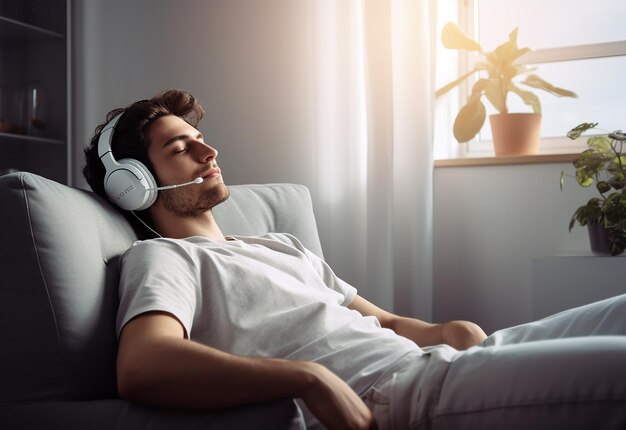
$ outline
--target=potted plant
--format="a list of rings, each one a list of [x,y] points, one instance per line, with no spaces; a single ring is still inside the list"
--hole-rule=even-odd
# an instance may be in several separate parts
[[[588,149],[579,154],[574,161],[576,182],[583,187],[589,187],[595,184],[600,197],[593,197],[575,211],[569,223],[570,232],[577,221],[582,226],[588,226],[589,235],[592,249],[595,252],[617,255],[623,253],[626,248],[626,133],[618,130],[604,135],[591,136],[587,140]],[[597,123],[583,123],[569,131],[567,135],[570,139],[577,139],[583,132],[596,127]],[[562,191],[565,173],[561,172],[560,184]]]
[[[475,51],[482,55],[483,59],[476,62],[473,69],[435,92],[437,97],[446,93],[477,72],[479,77],[475,83],[465,105],[460,110],[454,122],[453,131],[456,140],[460,143],[469,141],[479,132],[485,122],[486,110],[482,101],[483,95],[499,113],[490,117],[496,155],[522,155],[536,153],[538,149],[541,118],[541,105],[539,99],[533,92],[520,88],[514,79],[536,69],[524,64],[516,64],[517,60],[531,49],[517,47],[518,27],[509,34],[509,40],[490,52],[485,52],[479,44],[465,35],[459,27],[452,23],[447,23],[442,30],[442,41],[445,48],[471,51]],[[574,92],[556,87],[535,75],[530,73],[521,83],[525,86],[540,89],[560,97],[578,97]],[[507,97],[510,92],[520,97],[524,103],[532,108],[533,113],[509,113],[507,106]],[[522,134],[527,134],[529,138],[523,138]],[[512,130],[509,135],[506,130]]]

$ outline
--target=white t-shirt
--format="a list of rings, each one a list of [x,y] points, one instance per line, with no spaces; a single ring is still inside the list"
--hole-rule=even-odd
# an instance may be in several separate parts
[[[172,314],[182,323],[189,339],[236,355],[280,358],[318,362],[333,371],[361,395],[380,378],[394,370],[394,364],[409,351],[421,351],[417,345],[387,329],[382,328],[375,317],[364,317],[358,312],[347,308],[356,295],[356,289],[339,279],[324,261],[306,249],[295,237],[285,234],[268,234],[260,237],[237,237],[227,242],[198,237],[182,239],[156,239],[136,242],[123,258],[120,286],[120,302],[117,324],[118,336],[125,324],[138,315],[150,311],[162,311]]]

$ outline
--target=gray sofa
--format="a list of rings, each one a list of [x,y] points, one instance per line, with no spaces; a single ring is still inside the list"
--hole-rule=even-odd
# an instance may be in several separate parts
[[[0,426],[4,429],[188,429],[303,428],[302,414],[292,399],[209,412],[197,412],[142,406],[119,398],[116,391],[115,363],[116,351],[115,322],[120,256],[141,233],[104,200],[90,192],[65,186],[33,174],[21,172],[0,177],[0,357]],[[253,235],[273,231],[289,232],[299,237],[308,248],[321,255],[321,248],[308,190],[302,185],[275,184],[233,186],[231,199],[214,210],[215,214],[225,234]]]

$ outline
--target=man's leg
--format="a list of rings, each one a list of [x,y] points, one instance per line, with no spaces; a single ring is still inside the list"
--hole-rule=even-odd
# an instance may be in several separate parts
[[[585,336],[606,335],[626,335],[626,294],[622,295],[561,312],[537,321],[497,331],[488,337],[483,344],[484,346],[505,345],[540,340]]]
[[[389,390],[392,428],[431,429],[553,429],[557,428],[578,429],[626,429],[626,336],[588,336],[582,337],[529,342],[516,345],[498,346],[485,348],[475,347],[461,353],[445,346],[432,349],[428,355],[421,357],[412,365],[394,375]]]

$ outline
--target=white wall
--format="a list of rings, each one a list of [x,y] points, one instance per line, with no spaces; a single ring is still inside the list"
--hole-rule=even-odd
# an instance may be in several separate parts
[[[152,95],[159,89],[174,87],[187,89],[199,98],[207,113],[201,127],[208,142],[221,151],[219,159],[226,181],[231,184],[257,182],[292,182],[311,183],[315,175],[313,164],[307,162],[311,146],[307,139],[311,135],[306,117],[310,108],[310,56],[302,48],[310,45],[307,1],[282,0],[244,1],[223,0],[178,2],[169,0],[110,0],[106,2],[95,0],[75,1],[75,88],[74,113],[76,152],[75,183],[84,185],[80,171],[82,143],[86,143],[109,110]]]
[[[532,281],[531,263],[534,258],[566,254],[589,254],[589,247],[586,229],[578,226],[569,234],[567,225],[575,209],[586,202],[594,190],[582,190],[572,178],[567,178],[563,193],[559,187],[560,171],[573,174],[572,164],[527,165],[439,168],[435,168],[434,189],[434,292],[433,315],[435,320],[466,319],[477,321],[488,331],[532,320]]]

